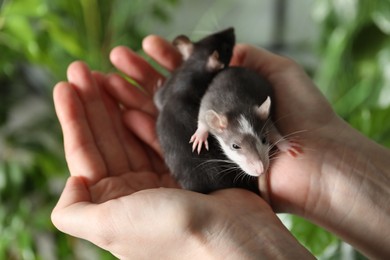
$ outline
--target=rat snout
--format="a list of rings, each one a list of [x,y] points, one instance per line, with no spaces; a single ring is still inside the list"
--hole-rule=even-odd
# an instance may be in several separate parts
[[[260,161],[256,163],[255,166],[255,171],[258,177],[259,176],[264,172],[264,167],[262,162]]]
[[[250,170],[250,175],[258,177],[259,176],[264,172],[264,166],[262,162],[260,161],[253,161],[248,163]]]

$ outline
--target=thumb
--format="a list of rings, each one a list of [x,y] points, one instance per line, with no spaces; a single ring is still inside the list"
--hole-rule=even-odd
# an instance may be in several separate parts
[[[90,214],[92,206],[91,199],[88,189],[82,178],[78,176],[69,177],[59,200],[57,204],[53,210],[51,216],[52,223],[60,230],[73,236],[80,237],[84,237],[84,235],[80,234],[83,229],[84,231],[86,227],[82,228],[88,221],[88,215]]]
[[[236,66],[241,66],[249,68],[254,70],[258,72],[269,80],[272,75],[286,70],[286,67],[291,67],[293,61],[289,59],[273,53],[261,48],[246,44],[237,44],[234,49],[233,56],[231,61],[231,65]]]

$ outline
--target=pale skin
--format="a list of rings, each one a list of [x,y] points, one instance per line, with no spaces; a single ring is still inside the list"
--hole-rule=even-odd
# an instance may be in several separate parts
[[[68,82],[61,82],[56,85],[54,92],[56,111],[63,130],[66,157],[71,175],[52,214],[52,219],[57,228],[68,234],[88,240],[122,259],[193,259],[256,259],[260,257],[272,259],[312,259],[312,255],[298,243],[278,219],[273,212],[287,212],[301,216],[335,233],[370,258],[384,258],[390,254],[390,151],[366,138],[348,125],[334,113],[330,105],[299,66],[290,60],[251,46],[239,44],[235,48],[232,64],[252,68],[267,78],[274,87],[276,112],[273,116],[282,135],[297,133],[304,152],[297,159],[282,153],[272,162],[268,179],[270,206],[259,197],[245,190],[229,189],[205,195],[179,189],[164,166],[155,132],[155,121],[157,113],[152,101],[152,95],[156,85],[163,77],[141,58],[125,47],[114,48],[110,57],[115,66],[145,88],[143,93],[116,75],[106,75],[91,72],[85,64],[77,61],[68,67]],[[171,72],[181,63],[181,58],[177,51],[165,40],[156,36],[148,36],[143,43],[144,51]],[[117,102],[122,104],[119,110]]]

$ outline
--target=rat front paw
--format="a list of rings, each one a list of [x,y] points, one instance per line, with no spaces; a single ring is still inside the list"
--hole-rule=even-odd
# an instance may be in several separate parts
[[[304,152],[303,151],[301,144],[295,139],[294,139],[286,140],[286,139],[277,143],[276,145],[279,150],[283,152],[287,152],[291,157],[297,157]]]
[[[190,143],[193,143],[192,147],[192,151],[196,150],[196,148],[199,155],[202,148],[203,142],[207,151],[208,149],[209,151],[209,147],[207,139],[208,137],[208,131],[204,131],[197,129],[197,130],[192,136],[190,140]]]

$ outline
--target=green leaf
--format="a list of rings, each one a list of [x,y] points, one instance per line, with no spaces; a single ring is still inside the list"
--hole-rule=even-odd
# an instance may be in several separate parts
[[[344,95],[339,97],[334,103],[334,107],[338,114],[344,117],[350,116],[352,114],[356,111],[361,107],[367,105],[369,100],[373,97],[377,97],[378,89],[374,87],[371,87],[375,82],[369,79],[367,80],[363,80],[355,85],[350,87]]]
[[[1,200],[2,196],[1,195],[3,191],[6,187],[7,186],[6,169],[5,164],[4,162],[0,162],[0,203],[1,205]]]
[[[318,256],[322,255],[328,248],[337,244],[339,240],[335,236],[321,228],[299,217],[293,216],[292,219],[292,225],[290,230],[299,241],[315,255]]]
[[[39,0],[15,0],[13,1],[5,1],[2,12],[2,15],[6,17],[11,16],[37,17],[39,17],[45,14],[48,10],[48,8],[45,1]]]
[[[378,2],[378,6],[376,9],[372,14],[372,18],[375,23],[382,31],[382,32],[388,34],[386,35],[390,35],[390,2],[388,1],[380,1]]]
[[[13,16],[8,18],[5,25],[4,30],[9,36],[14,38],[21,43],[23,43],[24,49],[28,55],[34,57],[38,51],[38,47],[35,40],[35,33],[32,28],[27,18],[22,16]]]
[[[49,34],[50,38],[48,39],[62,47],[67,52],[71,55],[79,58],[83,56],[85,52],[82,45],[79,40],[79,35],[74,31],[70,28],[66,28],[56,16],[50,15],[43,22]]]
[[[390,122],[390,106],[383,108],[378,107],[369,109],[368,108],[360,110],[360,113],[355,113],[352,117],[351,115],[350,121],[351,125],[360,130],[362,133],[376,141],[390,148],[390,125],[386,122]]]

